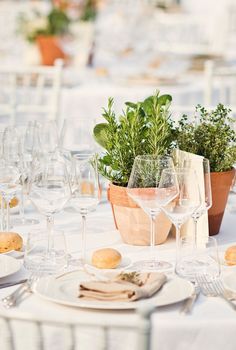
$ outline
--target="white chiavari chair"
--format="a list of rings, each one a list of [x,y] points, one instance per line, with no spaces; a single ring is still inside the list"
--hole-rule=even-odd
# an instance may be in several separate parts
[[[91,317],[89,321],[80,320],[76,323],[65,320],[48,320],[39,318],[34,315],[14,313],[8,311],[0,312],[0,346],[1,350],[83,350],[121,350],[150,350],[151,346],[151,314],[154,307],[149,306],[137,311],[137,317],[133,318],[131,323],[127,317],[117,320],[110,319],[105,321],[103,318],[99,318],[97,314]]]
[[[205,76],[204,97],[204,102],[205,106],[213,106],[219,103],[223,103],[225,105],[230,107],[235,114],[236,110],[236,67],[234,66],[231,67],[227,66],[219,66],[211,60],[207,61],[206,60],[204,72]]]
[[[0,108],[1,114],[0,119],[3,119],[10,118],[10,123],[15,124],[27,120],[27,115],[32,121],[37,115],[37,120],[58,120],[59,112],[59,105],[63,60],[57,60],[54,66],[50,67],[42,66],[36,66],[16,67],[12,66],[8,67],[0,67]],[[9,123],[9,119],[5,121]]]

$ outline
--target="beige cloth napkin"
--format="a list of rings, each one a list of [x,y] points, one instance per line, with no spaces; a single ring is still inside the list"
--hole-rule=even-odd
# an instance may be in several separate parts
[[[203,157],[198,155],[187,152],[177,149],[175,149],[173,153],[173,157],[176,165],[180,167],[184,167],[185,166],[190,167],[195,171],[198,178],[201,193],[203,199],[205,190],[204,185],[202,162]],[[199,243],[207,241],[208,235],[209,237],[208,217],[207,213],[201,216],[198,221],[197,232],[198,239]],[[181,231],[181,236],[193,237],[194,233],[194,223],[192,219],[190,219],[182,226]]]
[[[167,280],[166,276],[162,273],[143,273],[137,274],[137,278],[132,282],[126,278],[129,273],[122,273],[109,281],[104,282],[98,281],[93,281],[83,282],[80,284],[79,297],[82,298],[104,301],[132,301],[137,300],[143,298],[149,298],[160,289]]]

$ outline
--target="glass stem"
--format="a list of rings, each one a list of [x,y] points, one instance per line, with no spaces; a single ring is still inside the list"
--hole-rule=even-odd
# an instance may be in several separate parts
[[[4,216],[5,208],[4,210],[5,203],[2,193],[1,195],[1,231],[4,231],[5,227],[4,222],[5,214]]]
[[[6,232],[9,232],[10,224],[10,201],[8,200],[6,200]]]
[[[196,252],[197,245],[197,241],[198,225],[198,218],[197,218],[192,219],[194,220],[194,239],[193,248]]]
[[[24,198],[25,200],[24,195],[24,191],[23,186],[24,186],[23,184],[21,192],[21,196],[20,211],[20,217],[22,222],[24,223],[25,219],[25,205],[24,201],[25,203]]]
[[[52,215],[48,215],[50,216],[47,216],[47,224],[48,236],[48,240],[47,253],[49,256],[49,254],[53,248],[53,237],[54,221],[54,217]]]
[[[152,260],[156,259],[154,257],[155,238],[155,227],[156,213],[151,213],[151,222],[150,239],[150,255]]]
[[[86,217],[87,215],[83,213],[82,216],[82,263],[85,264],[86,258]]]
[[[175,223],[176,233],[176,265],[179,260],[180,243],[180,233],[181,225],[183,224],[180,223],[176,224]]]
[[[155,223],[156,215],[152,214],[151,215],[151,225],[150,240],[150,245],[152,249],[155,245]]]

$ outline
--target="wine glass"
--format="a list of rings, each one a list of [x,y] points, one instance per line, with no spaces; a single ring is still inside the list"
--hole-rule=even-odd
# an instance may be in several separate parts
[[[210,169],[209,160],[205,158],[194,158],[189,161],[185,161],[185,167],[194,168],[197,176],[199,180],[199,186],[201,202],[199,207],[193,212],[191,216],[194,222],[194,233],[193,237],[188,237],[188,247],[192,246],[189,252],[188,258],[180,259],[177,268],[182,277],[195,281],[195,277],[196,273],[198,273],[200,269],[207,268],[207,262],[204,267],[204,260],[199,257],[199,250],[201,250],[204,245],[206,249],[209,244],[209,240],[207,236],[202,235],[198,235],[198,224],[199,220],[202,215],[206,214],[210,208],[212,204],[211,182],[210,175]],[[215,246],[214,241],[212,246]]]
[[[10,182],[8,188],[5,183],[4,187],[5,189],[2,193],[2,208],[6,207],[6,230],[9,230],[10,224],[10,202],[16,195],[20,190],[20,182],[21,184],[20,178],[21,172],[20,170],[21,166],[18,166],[21,164],[20,143],[20,136],[18,131],[16,127],[12,126],[7,126],[4,130],[2,138],[2,167],[6,167],[5,171],[2,170],[3,176],[8,178]],[[10,176],[10,171],[13,171],[13,177]],[[16,175],[17,180],[13,180],[14,174]],[[14,183],[13,185],[12,180]]]
[[[47,270],[53,269],[54,270],[62,265],[57,262],[57,256],[60,261],[61,254],[56,251],[54,245],[54,214],[61,211],[71,196],[71,188],[68,174],[64,163],[50,158],[43,161],[39,168],[35,169],[31,181],[30,192],[29,196],[32,202],[38,210],[41,213],[46,216],[47,222],[48,239],[47,240],[47,250],[44,259],[44,267],[41,268]]]
[[[175,183],[177,178],[179,191],[178,195],[171,201],[169,201],[169,205],[162,204],[161,207],[165,214],[167,215],[174,225],[176,229],[176,266],[178,266],[179,254],[180,232],[181,227],[188,219],[192,217],[193,213],[200,208],[201,204],[201,198],[198,179],[194,170],[187,168],[178,168],[174,170],[168,169],[164,169],[161,175],[160,186],[162,186],[167,183]],[[162,195],[165,196],[165,193]],[[176,272],[178,273],[178,269]]]
[[[13,165],[17,162],[19,162],[20,152],[20,136],[18,130],[13,126],[9,126],[5,128],[3,135],[3,141],[2,139],[3,145],[3,157],[6,163]]]
[[[60,139],[59,143],[61,148],[65,150],[70,151],[72,156],[76,154],[86,154],[91,156],[95,153],[97,146],[95,141],[93,137],[94,120],[90,120],[86,117],[82,116],[78,116],[80,117],[74,118],[69,117],[64,120],[60,135]]]
[[[19,217],[14,219],[13,224],[18,226],[25,225],[34,225],[39,223],[38,219],[32,218],[26,218],[25,213],[25,201],[28,197],[29,182],[33,169],[36,165],[39,156],[38,151],[37,127],[35,122],[29,122],[27,126],[22,130],[20,137],[20,153],[19,158],[17,164],[21,174],[21,183],[22,187],[20,205],[20,213]]]
[[[55,152],[59,145],[59,138],[57,126],[55,122],[56,121],[48,121],[43,124],[37,123],[38,132],[39,136],[39,140],[40,150],[43,155],[51,154],[55,153]]]
[[[9,226],[10,228],[9,219],[9,214],[10,202],[14,197],[19,190],[20,192],[20,187],[19,182],[20,174],[17,168],[13,166],[5,165],[7,166],[1,166],[0,169],[0,188],[1,196],[3,199],[2,204],[1,204],[3,209],[4,207],[6,202],[6,226],[5,228],[6,232],[9,232]],[[2,211],[2,221],[3,219],[3,210]],[[4,229],[3,225],[3,221],[2,224],[2,229]]]
[[[165,204],[166,206],[178,193],[178,188],[177,183],[172,182],[166,183],[160,183],[161,174],[163,170],[167,168],[173,171],[174,169],[172,158],[167,156],[160,156],[158,157],[150,155],[146,155],[142,156],[138,156],[135,158],[127,188],[127,193],[146,213],[150,217],[151,223],[150,237],[151,259],[135,262],[135,267],[140,269],[159,270],[167,269],[172,266],[170,263],[158,260],[154,257],[155,235],[155,221],[157,216],[161,211],[160,206]],[[166,196],[162,196],[164,192]]]
[[[204,214],[211,208],[212,204],[212,195],[211,186],[210,171],[210,167],[209,160],[205,158],[201,158],[201,159],[192,161],[196,164],[196,173],[199,178],[200,183],[204,184],[200,186],[201,200],[201,205],[196,209],[192,215],[192,216],[194,223],[195,230],[194,231],[194,238],[195,246],[197,246],[197,242],[198,224],[199,218]]]
[[[73,156],[74,170],[72,185],[72,203],[79,211],[81,215],[82,219],[82,254],[81,259],[71,259],[71,265],[84,265],[86,258],[86,219],[89,212],[95,209],[99,202],[100,196],[99,180],[98,176],[97,163],[97,158],[94,154],[93,156],[85,154],[77,154]]]

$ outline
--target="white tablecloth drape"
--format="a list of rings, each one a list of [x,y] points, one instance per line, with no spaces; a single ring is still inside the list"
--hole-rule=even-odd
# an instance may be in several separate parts
[[[180,314],[181,303],[170,306],[162,307],[156,309],[152,317],[152,324],[153,328],[152,337],[152,349],[169,350],[175,349],[178,350],[235,350],[235,340],[236,315],[234,310],[221,298],[207,298],[201,295],[197,301],[193,309],[192,314],[188,315]],[[134,260],[143,257],[147,254],[147,247],[128,246],[122,242],[119,233],[115,230],[111,210],[109,204],[102,203],[93,214],[92,212],[88,217],[88,247],[89,253],[100,247],[113,247],[117,249],[121,252],[122,256]],[[137,316],[131,311],[121,311],[89,310],[69,307],[55,304],[41,299],[37,296],[33,295],[24,300],[16,309],[12,309],[11,312],[17,313],[25,312],[40,316],[73,321],[82,320],[86,321],[96,316],[103,320],[120,320],[124,319],[130,322]],[[81,244],[81,219],[78,213],[65,211],[63,214],[58,214],[55,219],[56,225],[65,231],[69,249],[69,252],[79,251]],[[236,222],[236,218],[235,213],[226,212],[220,233],[216,236],[219,246],[221,256],[228,245],[235,244],[236,240],[234,229]],[[175,243],[172,237],[165,244],[155,247],[156,251],[159,256],[168,257],[173,261],[175,254]],[[4,278],[0,282],[18,278],[26,274],[23,268],[15,275]],[[6,288],[0,290],[0,298],[4,297],[17,287]],[[223,267],[222,274],[232,271],[236,271],[236,267]],[[24,228],[24,238],[30,229],[31,228]],[[122,337],[117,336],[115,339],[119,342]],[[127,339],[126,346],[130,346],[129,340]],[[111,349],[116,349],[114,343]],[[20,228],[14,229],[20,232]],[[50,350],[55,349],[50,346]],[[125,343],[124,339],[124,347],[126,350]],[[59,350],[60,346],[55,348]]]

